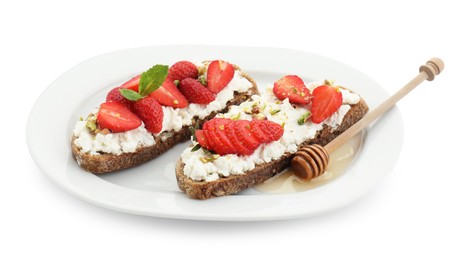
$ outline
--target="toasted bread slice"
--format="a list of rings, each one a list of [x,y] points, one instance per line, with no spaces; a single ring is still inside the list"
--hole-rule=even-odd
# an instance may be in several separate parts
[[[290,162],[294,154],[287,152],[279,158],[266,163],[258,164],[253,169],[237,175],[230,175],[226,177],[222,177],[213,181],[199,181],[193,180],[184,174],[184,162],[179,158],[175,168],[178,186],[190,198],[203,200],[211,198],[233,194],[263,182],[272,177],[281,171],[290,166]],[[358,121],[367,113],[368,107],[364,100],[360,98],[359,102],[351,106],[350,110],[346,113],[340,125],[335,130],[325,124],[323,129],[319,131],[316,137],[312,139],[304,141],[301,145],[316,143],[324,146],[336,137]]]
[[[237,105],[248,99],[255,94],[259,94],[256,82],[248,75],[243,72],[238,66],[234,65],[235,70],[239,70],[242,76],[252,83],[252,87],[245,92],[240,93],[234,92],[234,97],[226,103],[226,107],[220,110],[211,113],[202,119],[194,117],[191,125],[184,125],[179,131],[165,131],[157,135],[153,135],[155,140],[155,144],[150,146],[139,147],[133,152],[123,153],[119,154],[105,153],[92,154],[87,152],[83,152],[81,148],[75,143],[76,137],[73,135],[71,142],[72,155],[80,166],[84,169],[95,174],[101,174],[125,169],[139,165],[155,158],[179,143],[190,140],[191,132],[189,127],[197,125],[201,126],[207,120],[212,118],[218,113],[222,113],[227,112],[230,106]]]

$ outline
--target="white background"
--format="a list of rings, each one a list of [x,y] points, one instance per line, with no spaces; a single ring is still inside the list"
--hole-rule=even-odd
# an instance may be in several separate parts
[[[379,1],[306,1],[257,1],[130,1],[122,5],[117,1],[3,1],[0,5],[0,47],[1,94],[0,205],[0,259],[141,259],[166,258],[170,255],[190,259],[234,259],[253,258],[289,259],[300,257],[319,259],[464,259],[465,215],[464,211],[465,179],[463,164],[463,106],[464,94],[459,62],[464,58],[463,28],[465,19],[461,8],[450,1]],[[199,44],[282,47],[312,52],[331,57],[354,66],[377,81],[392,94],[417,73],[417,68],[432,56],[442,57],[446,65],[445,71],[432,82],[424,83],[398,104],[405,123],[405,136],[403,149],[394,171],[362,199],[347,207],[327,215],[305,219],[270,222],[228,223],[162,219],[124,214],[97,207],[73,197],[52,183],[37,169],[28,152],[25,137],[27,117],[35,101],[53,80],[81,61],[106,52],[127,48],[164,44]]]

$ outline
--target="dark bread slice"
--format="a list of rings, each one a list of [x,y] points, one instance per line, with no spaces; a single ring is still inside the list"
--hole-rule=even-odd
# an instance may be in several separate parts
[[[175,168],[178,186],[190,198],[203,200],[211,198],[233,194],[263,182],[290,166],[290,162],[293,156],[291,153],[285,153],[282,157],[276,160],[258,165],[252,170],[248,171],[242,175],[231,175],[211,182],[201,181],[195,181],[183,174],[184,164],[180,158],[178,161]],[[332,131],[330,127],[326,126],[318,134],[316,138],[309,140],[301,145],[316,143],[324,146],[336,137],[358,121],[368,112],[368,107],[364,100],[360,98],[360,102],[354,105],[351,105],[351,109],[346,114],[341,124],[336,130]]]
[[[161,133],[160,135],[155,137],[155,145],[147,147],[140,147],[135,152],[129,153],[124,153],[117,155],[105,153],[94,155],[82,152],[74,143],[75,137],[72,137],[71,145],[73,157],[81,167],[90,172],[97,174],[112,172],[119,170],[125,169],[139,165],[155,158],[171,148],[175,145],[189,140],[191,135],[189,128],[191,126],[185,125],[180,130]],[[223,113],[227,112],[230,106],[237,105],[248,99],[255,94],[259,94],[256,82],[249,76],[242,72],[242,75],[254,85],[247,92],[239,93],[235,93],[234,98],[227,102],[227,106],[223,110],[213,112],[205,118],[203,119],[194,118],[195,122],[192,123],[195,125],[197,121],[200,127],[206,121],[212,118],[218,113]],[[241,69],[235,65],[236,71]]]

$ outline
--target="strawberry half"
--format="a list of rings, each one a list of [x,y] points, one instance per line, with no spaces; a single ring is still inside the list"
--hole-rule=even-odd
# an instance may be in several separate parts
[[[184,108],[188,106],[188,101],[175,85],[171,79],[167,78],[159,88],[150,94],[150,96],[154,98],[162,105],[168,106],[176,108]]]
[[[318,124],[322,122],[333,114],[339,109],[342,104],[342,94],[339,89],[331,86],[326,85],[322,85],[314,89],[312,95],[313,95],[312,102],[310,109],[311,113],[311,122]]]
[[[207,86],[210,91],[215,94],[217,93],[227,86],[234,76],[235,71],[233,65],[225,61],[219,60],[215,60],[210,63],[207,70]]]
[[[123,104],[116,102],[107,102],[102,104],[101,103],[97,116],[97,122],[100,129],[108,129],[115,133],[127,131],[132,130],[139,127],[142,123],[140,119],[125,106]]]
[[[182,80],[179,86],[179,89],[181,93],[185,96],[190,103],[204,104],[208,104],[209,103],[215,99],[215,97],[212,92],[211,92],[204,86],[199,82],[196,80],[192,78],[187,78],[183,80]]]
[[[171,78],[172,81],[176,80],[181,81],[186,78],[190,78],[197,79],[198,75],[198,69],[196,65],[188,61],[180,61],[173,64],[169,69],[167,78]]]
[[[126,82],[122,85],[121,84],[121,88],[131,89],[132,90],[138,92],[139,83],[141,75],[138,75],[134,77],[133,78]]]
[[[295,75],[287,75],[280,79],[274,83],[273,92],[276,97],[281,100],[288,98],[290,103],[297,104],[308,104],[311,100],[311,96],[310,92],[306,86],[301,78]]]
[[[133,110],[136,115],[143,121],[147,130],[152,133],[158,133],[162,130],[163,116],[163,111],[161,106],[155,98],[148,96],[140,99],[136,101],[133,106]]]

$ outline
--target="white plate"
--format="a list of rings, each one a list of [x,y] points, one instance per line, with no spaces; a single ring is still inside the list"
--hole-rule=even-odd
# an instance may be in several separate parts
[[[236,195],[201,201],[189,199],[178,190],[174,174],[174,164],[180,153],[189,143],[180,144],[151,162],[125,171],[100,177],[85,172],[76,164],[71,155],[70,146],[71,131],[80,116],[85,116],[103,101],[108,90],[155,64],[171,64],[179,60],[195,60],[223,59],[238,65],[255,79],[260,87],[270,84],[285,74],[299,74],[306,80],[333,79],[361,94],[371,108],[383,101],[388,95],[382,87],[367,76],[347,65],[326,57],[299,51],[275,48],[175,45],[171,46],[156,46],[123,50],[101,55],[85,61],[66,72],[51,84],[38,99],[29,116],[27,128],[27,140],[30,152],[37,166],[54,182],[72,194],[84,200],[109,209],[135,214],[172,218],[233,221],[288,219],[322,214],[342,207],[356,200],[368,191],[392,170],[401,150],[403,125],[399,111],[395,108],[368,130],[362,150],[347,172],[330,183],[309,191],[289,194],[266,194],[250,189]]]

